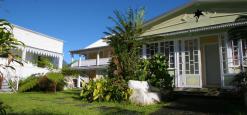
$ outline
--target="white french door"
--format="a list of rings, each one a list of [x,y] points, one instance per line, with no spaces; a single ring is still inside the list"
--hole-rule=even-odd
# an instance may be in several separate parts
[[[201,87],[201,80],[200,61],[200,52],[199,39],[195,39],[188,39],[178,40],[178,51],[177,55],[178,59],[178,82],[180,87]]]

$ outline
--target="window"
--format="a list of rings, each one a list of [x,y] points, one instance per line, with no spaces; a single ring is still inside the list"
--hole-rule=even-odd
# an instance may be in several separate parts
[[[233,40],[230,42],[230,46],[232,50],[232,62],[234,66],[238,66],[239,64],[239,60],[240,62],[239,57],[239,53],[238,44],[238,40]]]
[[[243,58],[243,65],[247,66],[247,43],[246,39],[242,39],[242,44]]]
[[[175,64],[174,48],[174,41],[163,41],[165,42],[153,43],[147,44],[146,49],[146,54],[147,58],[149,58],[153,56],[157,53],[158,53],[158,52],[167,57],[168,60],[167,60],[169,64],[169,68],[174,68]]]
[[[169,68],[174,68],[175,63],[174,48],[174,41],[166,41],[164,42],[160,42],[160,53],[166,56],[168,60],[169,64]]]
[[[228,73],[228,66],[227,53],[226,41],[227,40],[223,38],[225,37],[221,36],[221,46],[222,60],[223,64],[222,62],[223,66],[223,69],[224,73]]]
[[[157,53],[158,53],[158,43],[149,43],[151,44],[147,44],[146,51],[147,58],[149,58],[153,56]]]

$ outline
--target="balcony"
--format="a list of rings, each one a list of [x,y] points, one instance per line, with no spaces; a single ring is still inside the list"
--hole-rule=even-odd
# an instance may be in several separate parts
[[[95,66],[108,65],[109,59],[111,58],[100,58],[98,62],[97,59],[89,59],[78,61],[75,63],[70,66],[72,67],[82,67]]]

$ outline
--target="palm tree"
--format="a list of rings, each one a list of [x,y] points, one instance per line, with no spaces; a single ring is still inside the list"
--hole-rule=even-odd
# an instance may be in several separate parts
[[[139,59],[138,54],[139,50],[140,42],[137,38],[142,34],[143,30],[142,28],[144,21],[144,8],[141,8],[137,10],[130,9],[125,13],[127,14],[123,14],[118,11],[114,11],[115,17],[108,17],[115,23],[114,27],[108,27],[108,32],[104,33],[108,36],[106,39],[108,43],[113,49],[113,56],[110,66],[109,70],[111,70],[110,73],[113,73],[113,77],[117,76],[120,78],[124,78],[125,80],[132,79],[134,74],[137,67],[137,63]]]

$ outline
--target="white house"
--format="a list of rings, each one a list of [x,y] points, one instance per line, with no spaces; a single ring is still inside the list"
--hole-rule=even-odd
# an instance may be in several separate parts
[[[35,74],[46,73],[50,71],[46,68],[42,68],[37,66],[37,61],[42,57],[46,57],[50,59],[52,64],[57,68],[62,68],[63,60],[63,45],[64,45],[63,41],[34,31],[15,25],[13,25],[13,34],[16,39],[24,43],[26,45],[24,46],[18,46],[18,48],[12,50],[12,53],[21,57],[22,62],[25,66],[22,66],[16,63],[11,63],[11,65],[15,67],[15,70],[10,69],[6,70],[2,70],[2,72],[6,72],[4,74],[4,80],[2,84],[2,89],[0,89],[0,93],[2,91],[10,91],[8,84],[9,81],[11,80],[18,83],[19,79],[23,79],[33,74]],[[6,64],[8,59],[4,58],[0,58],[0,64]]]
[[[62,68],[63,60],[63,41],[56,38],[45,35],[28,29],[18,26],[14,25],[13,31],[14,37],[25,44],[25,47],[20,46],[19,49],[20,50],[16,52],[21,55],[23,61],[25,61],[31,64],[36,65],[36,60],[38,60],[39,56],[49,57],[52,59],[52,63],[59,68]]]
[[[145,32],[139,37],[147,42],[142,47],[142,58],[148,58],[157,53],[161,53],[168,57],[169,61],[169,70],[172,70],[175,78],[175,86],[179,88],[208,88],[212,87],[221,88],[230,88],[232,84],[229,84],[236,74],[240,72],[242,66],[246,67],[247,62],[245,58],[247,57],[247,47],[246,34],[240,34],[242,33],[233,34],[233,30],[240,29],[245,33],[247,32],[247,0],[195,0],[187,4],[171,11],[163,14],[145,23],[143,28]],[[90,45],[94,47],[87,47],[83,49],[75,50],[70,52],[72,56],[75,54],[82,55],[86,58],[83,60],[79,59],[79,61],[72,66],[73,68],[88,69],[94,73],[93,76],[95,77],[100,74],[100,70],[105,67],[110,56],[110,47],[108,47],[100,40]],[[239,38],[241,39],[234,39]]]

